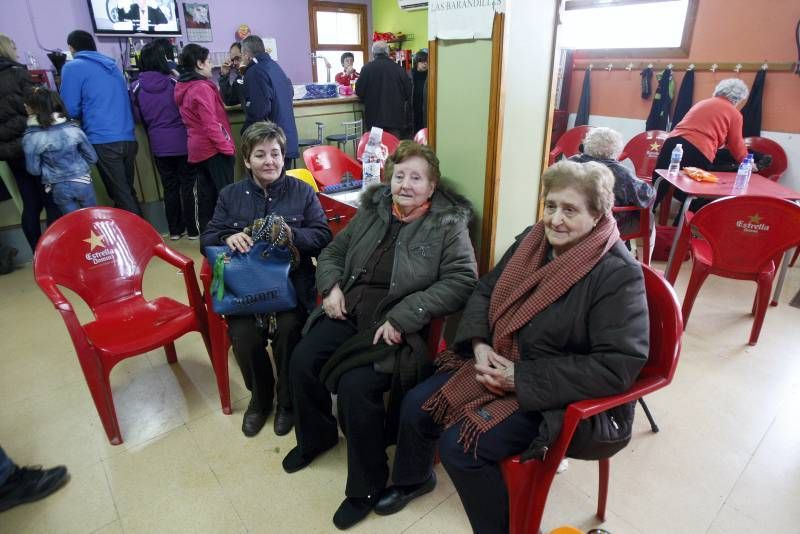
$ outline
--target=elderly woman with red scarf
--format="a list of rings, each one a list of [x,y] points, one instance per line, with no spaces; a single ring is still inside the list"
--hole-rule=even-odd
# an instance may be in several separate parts
[[[566,406],[576,401],[620,393],[631,386],[647,358],[649,346],[649,322],[641,267],[624,247],[610,210],[614,203],[613,176],[606,167],[596,162],[582,163],[562,161],[547,169],[543,176],[545,198],[543,219],[523,233],[494,269],[482,278],[468,302],[456,335],[454,351],[439,356],[440,372],[410,391],[404,399],[392,478],[395,485],[385,489],[374,510],[383,516],[399,511],[412,499],[433,489],[436,483],[433,464],[437,444],[442,463],[456,487],[475,533],[508,532],[508,496],[498,462],[520,452],[529,457],[540,456],[558,435]],[[633,406],[627,405],[621,426],[632,423]]]

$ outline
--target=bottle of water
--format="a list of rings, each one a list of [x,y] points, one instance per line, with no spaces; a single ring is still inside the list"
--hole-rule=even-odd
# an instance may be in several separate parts
[[[376,127],[372,127],[369,137],[368,143],[362,156],[362,187],[365,188],[375,183],[380,183],[381,177],[381,169],[383,161],[381,143],[383,129]]]
[[[748,163],[748,183],[751,176],[752,176],[753,168],[755,166],[754,161],[754,157],[752,153],[748,153],[747,157]]]
[[[739,166],[734,183],[732,192],[735,194],[742,194],[746,189],[750,178],[751,168],[749,162],[749,157],[746,157]]]
[[[682,144],[677,144],[673,150],[671,154],[671,158],[668,170],[668,175],[673,178],[678,176],[683,153]]]

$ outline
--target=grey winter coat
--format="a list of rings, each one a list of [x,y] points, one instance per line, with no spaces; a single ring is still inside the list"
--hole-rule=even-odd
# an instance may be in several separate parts
[[[431,209],[425,216],[404,226],[398,235],[389,292],[376,311],[376,316],[383,317],[405,334],[419,332],[434,318],[448,315],[461,309],[475,286],[477,275],[476,262],[467,227],[471,214],[471,206],[465,198],[439,187],[433,195]],[[384,237],[391,220],[391,197],[389,187],[381,184],[370,187],[362,195],[359,211],[349,224],[318,256],[316,279],[318,290],[326,294],[337,282],[345,294],[352,287],[362,272],[362,268]],[[319,306],[307,321],[307,331],[321,315],[323,310]]]

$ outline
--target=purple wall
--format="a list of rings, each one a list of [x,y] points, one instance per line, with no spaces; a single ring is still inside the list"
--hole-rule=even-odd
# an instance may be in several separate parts
[[[235,32],[240,24],[247,23],[254,34],[276,39],[280,64],[294,83],[311,82],[310,39],[308,23],[308,2],[304,0],[205,0],[209,5],[214,42],[200,44],[215,52],[227,51],[229,46],[235,39]],[[58,10],[54,9],[52,0],[26,0],[30,5],[36,30],[43,47],[66,49],[66,36],[71,30],[80,29],[93,32],[87,0],[58,0]],[[26,63],[26,54],[29,50],[37,57],[41,66],[50,67],[50,63],[45,54],[36,43],[25,0],[2,0],[3,15],[0,19],[0,31],[16,41],[21,63]],[[119,42],[123,38],[109,37],[97,37],[98,51],[120,60]],[[349,0],[349,2],[368,5],[368,27],[370,38],[372,31],[371,0]],[[183,29],[185,23],[181,7],[181,25]],[[184,37],[184,45],[189,41]]]

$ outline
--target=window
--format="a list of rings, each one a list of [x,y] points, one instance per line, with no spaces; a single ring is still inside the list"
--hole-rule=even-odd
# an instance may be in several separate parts
[[[697,0],[566,0],[561,15],[561,25],[559,29],[559,47],[582,50],[580,56],[608,56],[621,55],[630,57],[637,55],[632,49],[644,56],[688,56],[689,43],[697,5]]]
[[[367,10],[365,5],[314,1],[309,3],[309,22],[311,38],[311,47],[312,55],[320,59],[313,59],[313,81],[318,82],[328,82],[328,75],[324,59],[331,65],[330,74],[330,81],[334,82],[335,74],[342,71],[340,58],[343,53],[350,52],[354,55],[354,66],[356,70],[360,71],[368,57],[367,24]]]

